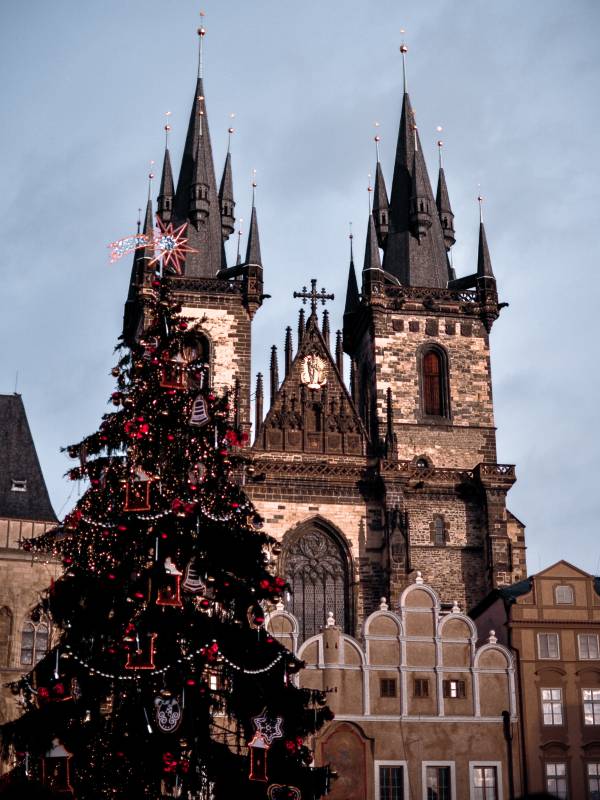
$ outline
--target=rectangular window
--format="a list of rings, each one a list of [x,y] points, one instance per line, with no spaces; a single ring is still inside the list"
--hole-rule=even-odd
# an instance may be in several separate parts
[[[579,657],[581,660],[596,659],[600,658],[599,638],[597,634],[578,634],[578,643]]]
[[[541,690],[542,709],[544,725],[563,725],[562,689],[558,688],[545,688]]]
[[[589,800],[600,800],[600,762],[589,762],[587,765],[587,774],[588,794]]]
[[[16,492],[27,492],[27,480],[12,479],[11,484],[11,491]]]
[[[414,681],[414,697],[418,697],[422,698],[429,697],[429,679],[416,678]]]
[[[551,763],[546,763],[545,767],[546,783],[546,788],[547,792],[561,800],[565,800],[568,796],[567,787],[566,764],[563,762],[555,762]]]
[[[466,685],[464,680],[443,680],[443,694],[444,698],[466,698]]]
[[[584,720],[584,725],[600,725],[600,689],[582,689],[583,700]]]
[[[538,657],[541,659],[557,659],[560,657],[559,646],[559,637],[557,633],[538,633]]]
[[[426,767],[426,780],[427,800],[452,800],[451,781],[451,766],[443,766],[433,765]]]
[[[379,780],[377,800],[404,800],[404,766],[383,765],[379,767],[379,771],[378,776]]]
[[[473,767],[473,775],[472,800],[498,800],[498,789],[497,768],[494,766],[487,766],[477,766]]]
[[[380,696],[383,698],[389,698],[396,697],[397,692],[396,689],[396,679],[382,678],[380,681]]]

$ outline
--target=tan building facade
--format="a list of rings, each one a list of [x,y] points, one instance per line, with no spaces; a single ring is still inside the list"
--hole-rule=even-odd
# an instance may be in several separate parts
[[[402,593],[393,609],[382,599],[378,610],[366,617],[360,639],[344,634],[331,615],[323,631],[300,644],[298,620],[281,607],[269,617],[268,628],[307,664],[300,676],[301,686],[328,691],[328,702],[335,714],[335,719],[321,732],[315,744],[317,764],[330,764],[339,775],[329,796],[334,800],[499,800],[510,797],[511,785],[519,792],[521,784],[514,659],[507,648],[497,642],[492,632],[486,643],[476,646],[477,632],[473,622],[456,607],[443,612],[438,594],[419,577]]]
[[[523,740],[522,759],[526,766],[525,778],[530,792],[546,791],[559,797],[580,800],[600,800],[600,586],[597,579],[563,560],[517,585],[494,592],[471,613],[482,638],[492,625],[500,641],[513,649],[519,666],[520,712]]]

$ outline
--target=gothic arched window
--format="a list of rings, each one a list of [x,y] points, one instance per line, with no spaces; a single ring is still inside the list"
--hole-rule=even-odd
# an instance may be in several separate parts
[[[211,382],[210,365],[211,367],[211,344],[207,336],[200,332],[195,332],[193,340],[184,345],[183,355],[186,362],[190,363],[195,361],[199,361],[205,365],[206,373],[206,382],[209,386]]]
[[[9,608],[3,607],[0,611],[0,667],[4,667],[9,665],[10,645],[10,640],[12,629],[12,614]]]
[[[421,370],[422,412],[425,417],[449,417],[449,400],[448,379],[447,360],[445,352],[439,347],[430,347],[421,354]]]
[[[21,652],[20,663],[23,665],[34,665],[45,655],[49,647],[49,624],[45,621],[41,621],[35,624],[31,619],[24,623],[21,634]]]
[[[446,528],[444,519],[440,516],[436,516],[433,521],[433,541],[434,545],[439,546],[445,546],[447,542]]]
[[[285,549],[284,560],[284,575],[292,590],[290,611],[298,619],[301,638],[304,640],[318,633],[325,624],[329,612],[333,613],[337,625],[348,632],[351,621],[351,615],[349,591],[348,559],[337,538],[321,527],[315,525],[297,532],[291,538]]]

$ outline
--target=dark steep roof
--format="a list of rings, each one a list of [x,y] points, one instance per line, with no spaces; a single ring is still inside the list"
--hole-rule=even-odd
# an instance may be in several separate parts
[[[28,423],[24,406],[20,394],[0,395],[0,517],[55,522],[56,517],[52,508]],[[26,481],[26,491],[13,491],[13,481]]]

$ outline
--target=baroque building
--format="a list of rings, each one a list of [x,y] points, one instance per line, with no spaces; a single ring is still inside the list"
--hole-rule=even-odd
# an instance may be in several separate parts
[[[373,210],[369,217],[360,289],[352,251],[342,327],[332,344],[328,310],[319,320],[318,307],[333,298],[313,282],[295,294],[302,302],[294,339],[291,325],[286,329],[281,378],[276,347],[272,348],[267,398],[262,375],[257,376],[253,436],[245,478],[247,490],[265,520],[266,530],[282,542],[278,568],[291,586],[290,609],[298,620],[302,639],[320,632],[330,610],[346,634],[357,635],[384,595],[395,602],[419,570],[444,607],[471,608],[493,589],[526,576],[524,527],[506,508],[506,494],[516,479],[514,467],[497,461],[490,360],[490,331],[501,309],[483,222],[479,226],[479,248],[471,275],[456,278],[448,256],[457,236],[444,171],[440,166],[435,196],[431,185],[407,89],[399,93],[400,121],[389,201],[382,164],[376,163]],[[182,163],[175,184],[169,150],[165,150],[157,212],[162,224],[187,225],[189,252],[181,272],[169,278],[185,314],[199,319],[198,351],[205,355],[214,389],[234,391],[239,425],[251,432],[251,322],[265,299],[257,210],[253,202],[245,258],[227,265],[224,243],[235,229],[232,155],[228,151],[219,185],[214,166],[202,69],[195,86]],[[143,297],[151,288],[150,251],[136,251],[124,319],[124,338],[139,336],[143,328]],[[152,229],[153,207],[148,201],[144,231]],[[352,364],[347,385],[344,379],[344,352]]]
[[[43,591],[59,573],[60,565],[56,562],[33,561],[30,555],[20,549],[20,543],[25,539],[41,535],[56,522],[31,434],[21,395],[0,395],[0,688],[0,721],[5,721],[17,715],[16,699],[4,685],[15,680],[44,655],[49,648],[52,633],[49,621],[42,618],[32,618],[31,612]]]

